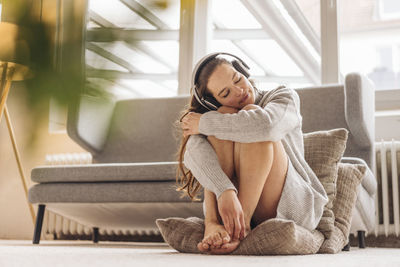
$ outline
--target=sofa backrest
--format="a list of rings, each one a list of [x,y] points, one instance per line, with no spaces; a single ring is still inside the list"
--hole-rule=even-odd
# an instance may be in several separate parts
[[[349,135],[344,156],[362,158],[372,169],[375,163],[374,141],[375,137],[374,115],[375,107],[374,89],[369,80],[358,74],[353,73],[346,76],[344,85],[330,85],[315,87],[304,88],[297,90],[301,103],[301,112],[303,119],[302,129],[304,133],[321,130],[327,130],[335,128],[345,128],[349,130]]]
[[[176,96],[178,97],[164,98],[130,99],[117,102],[114,112],[107,141],[104,146],[103,150],[95,155],[94,158],[97,162],[151,162],[176,161],[176,156],[177,148],[180,141],[178,137],[178,128],[174,125],[179,118],[182,110],[189,100],[189,96]]]
[[[82,104],[77,121],[77,129],[68,131],[75,134],[71,137],[93,154],[94,161],[101,163],[144,162],[176,161],[176,155],[180,139],[179,132],[174,123],[180,118],[181,112],[188,103],[189,95],[166,98],[128,99],[115,102],[100,103],[97,107],[93,102]],[[362,157],[371,167],[373,162],[374,136],[373,114],[374,108],[373,88],[358,74],[346,79],[345,85],[331,85],[297,89],[301,103],[301,113],[303,117],[303,132],[332,129],[342,127],[349,130],[349,137],[345,156]],[[358,83],[354,80],[363,81]]]

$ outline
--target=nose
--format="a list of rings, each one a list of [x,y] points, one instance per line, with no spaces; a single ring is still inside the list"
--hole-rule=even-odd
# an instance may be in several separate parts
[[[242,90],[244,89],[238,86],[233,86],[235,95],[237,96],[241,96],[242,95],[244,90]]]

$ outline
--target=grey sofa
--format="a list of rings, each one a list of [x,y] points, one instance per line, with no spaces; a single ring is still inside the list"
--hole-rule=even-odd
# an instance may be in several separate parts
[[[180,117],[180,112],[188,102],[189,96],[180,96],[168,98],[131,99],[116,101],[84,96],[78,105],[70,109],[68,117],[68,134],[76,142],[92,154],[94,163],[89,165],[67,166],[43,166],[32,169],[31,178],[36,184],[29,191],[29,201],[39,205],[33,243],[39,243],[43,217],[45,208],[93,228],[95,239],[99,229],[124,229],[157,230],[154,219],[173,216],[184,217],[194,216],[203,217],[202,202],[191,202],[189,198],[181,198],[175,187],[176,155],[179,139],[174,123]],[[374,163],[374,89],[367,79],[357,74],[351,74],[346,77],[345,85],[329,85],[299,89],[304,132],[344,127],[350,131],[345,156],[358,158],[349,160],[363,161],[373,169]],[[376,190],[376,183],[373,175],[365,176],[359,191],[362,196],[357,205],[359,220],[362,224],[354,226],[355,231],[369,231],[374,225],[374,194]]]

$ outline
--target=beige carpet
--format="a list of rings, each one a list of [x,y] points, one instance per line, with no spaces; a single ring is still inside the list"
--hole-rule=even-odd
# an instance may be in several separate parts
[[[281,267],[294,266],[320,267],[331,266],[349,266],[360,267],[375,266],[400,267],[400,249],[370,248],[364,249],[352,248],[350,252],[344,252],[334,255],[321,254],[304,256],[223,256],[188,254],[181,254],[162,243],[121,243],[101,242],[97,245],[87,241],[42,241],[40,245],[32,245],[30,241],[22,241],[0,240],[0,267],[22,267],[27,266],[32,267],[36,266],[45,267],[70,266],[77,267],[101,266],[114,267],[127,266],[132,267],[143,266],[178,267],[176,266],[194,267],[221,266],[225,267],[238,266],[261,266],[266,267],[277,266]]]

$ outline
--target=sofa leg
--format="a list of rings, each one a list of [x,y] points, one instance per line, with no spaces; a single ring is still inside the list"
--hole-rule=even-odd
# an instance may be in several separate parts
[[[359,248],[364,248],[366,247],[365,242],[365,231],[357,231],[359,246]]]
[[[43,221],[45,209],[45,205],[39,205],[38,208],[36,222],[35,227],[33,240],[33,244],[39,244],[40,240],[41,233]]]
[[[348,242],[342,250],[343,251],[350,251],[350,241],[349,244]]]
[[[97,227],[93,227],[93,233],[92,238],[94,243],[98,243],[99,241],[99,228]]]

